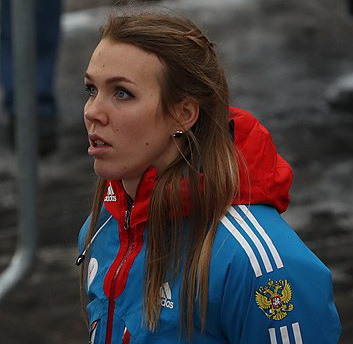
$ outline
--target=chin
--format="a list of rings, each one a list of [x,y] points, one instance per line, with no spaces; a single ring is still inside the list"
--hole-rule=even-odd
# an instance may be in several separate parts
[[[119,166],[116,162],[109,164],[101,161],[95,160],[94,165],[94,170],[96,175],[102,179],[107,180],[135,180],[141,178],[147,168],[147,164],[142,166],[134,166],[130,168],[122,166]]]
[[[122,178],[121,174],[117,170],[113,168],[109,168],[106,166],[102,166],[102,164],[96,162],[95,160],[94,167],[94,171],[96,175],[102,179],[107,180],[118,180],[122,179]]]

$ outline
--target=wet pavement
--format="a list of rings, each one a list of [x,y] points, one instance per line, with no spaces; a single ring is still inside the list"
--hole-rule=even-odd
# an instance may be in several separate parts
[[[353,296],[353,178],[353,109],[340,110],[329,106],[327,99],[330,87],[353,71],[353,17],[349,16],[345,1],[315,0],[310,1],[298,0],[231,0],[209,1],[175,0],[162,2],[163,6],[183,11],[198,21],[216,43],[228,77],[232,104],[253,112],[270,130],[281,154],[291,163],[295,173],[291,204],[284,216],[307,244],[332,269],[336,298],[344,329],[340,344],[351,344]],[[66,13],[62,18],[63,32],[57,79],[57,91],[61,115],[59,152],[40,162],[40,242],[37,263],[33,271],[0,306],[0,330],[2,342],[7,344],[24,343],[86,343],[86,334],[80,311],[78,291],[78,270],[74,264],[76,253],[76,237],[81,224],[88,213],[94,179],[91,160],[86,154],[87,144],[82,122],[82,107],[85,99],[82,78],[89,56],[98,39],[98,29],[110,8],[101,7]],[[0,135],[0,267],[6,266],[13,251],[16,227],[16,159],[8,148],[4,135]],[[67,1],[67,10],[79,10],[78,2]],[[101,0],[99,4],[108,5],[113,2]],[[2,119],[1,134],[6,129]]]

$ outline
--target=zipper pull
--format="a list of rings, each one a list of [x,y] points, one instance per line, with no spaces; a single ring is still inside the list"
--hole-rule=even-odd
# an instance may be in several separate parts
[[[130,228],[130,211],[128,210],[126,211],[125,212],[125,218],[124,229],[127,230]]]

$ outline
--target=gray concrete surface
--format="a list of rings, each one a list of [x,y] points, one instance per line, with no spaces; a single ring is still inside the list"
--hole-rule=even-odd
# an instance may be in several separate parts
[[[343,325],[341,344],[351,344],[353,295],[353,184],[352,180],[353,162],[353,112],[334,109],[329,106],[326,98],[329,88],[346,75],[353,72],[353,17],[349,16],[344,0],[286,0],[231,0],[209,1],[176,0],[162,1],[162,5],[184,12],[198,21],[218,47],[220,57],[225,66],[230,86],[232,104],[251,111],[269,128],[282,155],[291,163],[295,173],[291,206],[284,215],[302,238],[332,270],[335,290],[335,297]],[[57,80],[57,92],[61,109],[60,148],[58,152],[40,163],[40,245],[37,264],[33,272],[0,307],[0,331],[3,343],[81,343],[87,340],[79,308],[78,285],[78,270],[74,265],[76,252],[75,241],[80,226],[88,212],[94,179],[90,160],[86,153],[87,144],[82,122],[82,108],[85,98],[82,81],[88,58],[98,39],[98,28],[109,11],[107,7],[84,9],[83,1],[67,1],[67,12],[63,17],[63,34]],[[4,135],[0,135],[0,267],[5,266],[13,252],[16,226],[16,211],[15,158],[8,148]],[[89,6],[110,5],[113,1],[91,0]],[[1,119],[1,133],[5,132],[5,120]]]

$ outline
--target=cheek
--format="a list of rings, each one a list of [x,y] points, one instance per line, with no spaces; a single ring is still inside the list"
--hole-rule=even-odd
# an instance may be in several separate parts
[[[118,137],[124,137],[126,142],[129,142],[133,146],[148,146],[153,138],[153,129],[149,123],[145,121],[139,121],[126,121],[122,123],[115,123],[114,129],[115,133],[119,134]]]

